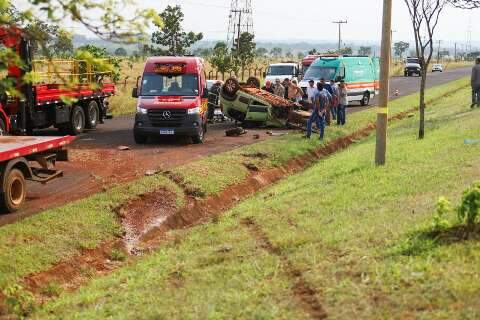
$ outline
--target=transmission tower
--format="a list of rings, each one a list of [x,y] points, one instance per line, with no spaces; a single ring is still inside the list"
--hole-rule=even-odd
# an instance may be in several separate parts
[[[237,41],[242,33],[247,32],[253,34],[253,10],[251,0],[231,0],[231,7],[229,17],[229,25],[227,39],[227,43],[230,48],[234,48],[234,45],[239,45],[238,41]]]

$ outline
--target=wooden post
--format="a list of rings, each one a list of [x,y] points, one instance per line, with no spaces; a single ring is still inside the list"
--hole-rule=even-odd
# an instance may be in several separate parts
[[[389,88],[390,67],[391,59],[391,40],[392,32],[391,34],[392,8],[392,0],[384,0],[383,11],[382,44],[381,42],[381,59],[380,82],[380,91],[379,104],[377,110],[376,146],[375,161],[377,165],[384,165],[386,162],[387,136],[388,116]]]

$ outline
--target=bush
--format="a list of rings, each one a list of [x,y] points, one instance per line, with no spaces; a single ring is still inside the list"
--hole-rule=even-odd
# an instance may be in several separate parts
[[[3,290],[3,293],[5,297],[5,303],[7,306],[9,312],[15,315],[19,318],[23,318],[26,317],[34,311],[35,307],[35,300],[33,296],[30,292],[26,291],[19,285],[13,285]]]
[[[433,224],[434,230],[441,230],[446,228],[450,225],[447,219],[445,219],[446,215],[452,211],[452,207],[450,201],[444,197],[440,197],[437,203],[436,208],[436,213],[433,220]]]
[[[474,225],[479,215],[480,209],[480,182],[476,182],[473,186],[466,190],[463,195],[461,204],[457,211],[459,220],[463,223],[470,227]]]

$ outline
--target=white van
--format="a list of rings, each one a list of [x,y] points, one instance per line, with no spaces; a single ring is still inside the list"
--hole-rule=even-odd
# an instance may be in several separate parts
[[[274,83],[278,77],[282,82],[286,78],[290,79],[290,80],[294,78],[298,78],[299,74],[299,67],[297,63],[293,62],[286,62],[280,63],[270,64],[268,68],[266,73],[264,74],[265,80]]]

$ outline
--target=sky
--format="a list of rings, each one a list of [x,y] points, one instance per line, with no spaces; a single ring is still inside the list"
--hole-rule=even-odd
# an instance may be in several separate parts
[[[310,40],[321,41],[338,39],[338,27],[331,22],[335,20],[348,20],[347,24],[343,26],[343,38],[345,43],[353,41],[379,41],[381,36],[382,6],[382,0],[284,0],[251,0],[253,7],[253,18],[255,35],[257,40],[269,40],[290,42],[295,41]],[[180,5],[185,15],[184,28],[188,31],[203,32],[205,40],[226,40],[228,25],[228,16],[230,8],[231,0],[174,0],[170,1],[154,0],[136,0],[137,6],[153,8],[158,11],[162,11],[167,5]],[[480,9],[472,10],[464,10],[452,8],[447,8],[443,13],[437,31],[437,40],[442,40],[446,43],[451,42],[466,43],[470,27],[473,42],[480,41]],[[413,35],[407,8],[403,0],[393,0],[393,41],[413,41]],[[77,26],[73,29],[76,33],[85,34],[89,33]],[[19,3],[29,0],[13,0]]]

